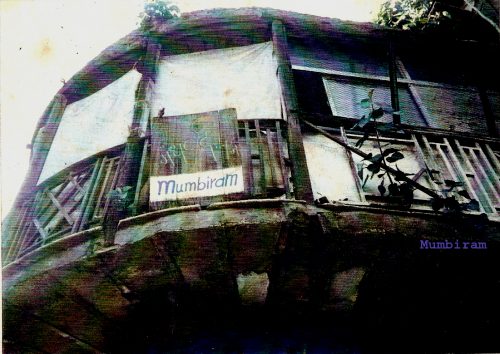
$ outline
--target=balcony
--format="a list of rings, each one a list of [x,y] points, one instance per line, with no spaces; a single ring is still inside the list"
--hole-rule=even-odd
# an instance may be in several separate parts
[[[10,263],[41,247],[70,235],[101,226],[109,211],[113,193],[117,186],[122,171],[122,157],[126,148],[126,143],[95,155],[70,166],[37,186],[29,199],[23,202],[17,214],[9,227],[12,237],[3,250],[3,264]],[[239,120],[238,125],[237,153],[241,159],[246,188],[242,193],[222,195],[213,197],[195,198],[164,202],[160,205],[149,202],[149,178],[151,166],[151,143],[149,138],[143,138],[139,141],[142,151],[137,181],[128,193],[129,204],[126,215],[133,216],[154,211],[198,204],[204,207],[214,203],[250,199],[289,198],[291,194],[290,177],[290,170],[287,166],[288,156],[286,142],[287,126],[282,120]]]
[[[397,176],[390,176],[382,170],[373,172],[369,170],[370,159],[362,156],[376,156],[381,150],[390,147],[402,155],[397,160],[386,162],[388,168],[406,173],[410,183],[416,183],[423,188],[414,188],[411,204],[411,210],[432,210],[432,201],[436,196],[447,197],[455,197],[457,201],[464,204],[471,200],[473,204],[464,212],[473,214],[486,213],[488,217],[496,219],[500,208],[500,180],[499,147],[497,142],[491,139],[486,139],[454,136],[448,133],[425,132],[409,128],[398,133],[380,137],[372,136],[364,137],[362,147],[355,144],[363,137],[361,133],[340,128],[317,127],[304,132],[304,141],[315,198],[336,203],[367,205],[386,208],[391,207],[409,209],[409,205],[404,206],[386,193],[386,188]],[[461,188],[450,188],[450,183],[455,184]],[[334,175],[336,184],[330,183]],[[329,160],[329,164],[320,163]]]
[[[121,174],[126,143],[76,163],[38,185],[29,198],[21,206],[16,218],[8,226],[12,236],[3,249],[4,264],[10,263],[41,247],[70,235],[103,226],[112,204],[112,191],[117,190]],[[153,166],[151,137],[138,139],[140,160],[135,162],[140,166],[133,185],[129,186],[126,198],[126,209],[116,222],[123,218],[135,216],[196,205],[200,208],[209,208],[220,203],[259,199],[293,200],[293,189],[287,143],[287,124],[280,120],[238,120],[236,154],[243,168],[244,192],[207,197],[170,200],[159,203],[150,201],[149,179]],[[437,193],[443,193],[444,181],[449,180],[460,182],[471,198],[478,202],[476,207],[466,212],[474,214],[484,213],[496,220],[500,206],[500,166],[497,143],[490,140],[455,137],[436,133],[414,131],[397,137],[382,137],[381,141],[384,146],[389,144],[403,153],[406,158],[391,166],[411,173],[412,180]],[[323,135],[305,130],[303,136],[315,200],[325,196],[330,203],[385,208],[399,207],[390,197],[379,195],[380,178],[368,178],[366,171],[363,176],[363,159]],[[431,211],[432,197],[416,189],[410,210]],[[353,146],[360,137],[357,132],[331,128],[325,128],[334,136]],[[377,153],[376,137],[370,137],[365,143],[362,150],[373,155]],[[461,202],[467,202],[456,190],[452,193]],[[212,149],[212,154],[218,153]]]

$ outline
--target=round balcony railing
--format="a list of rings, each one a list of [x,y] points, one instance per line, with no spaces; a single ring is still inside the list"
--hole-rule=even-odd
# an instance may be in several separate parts
[[[36,186],[29,197],[13,213],[4,232],[7,238],[3,245],[3,265],[8,264],[38,248],[64,237],[102,224],[112,203],[110,192],[116,188],[122,168],[122,157],[127,145],[123,144],[97,154],[70,166]],[[237,195],[225,195],[209,198],[211,203],[237,199],[272,198],[290,195],[289,179],[291,173],[285,163],[288,157],[286,144],[282,143],[286,136],[286,123],[278,120],[240,120],[238,126],[238,153],[241,157],[245,179],[245,192]],[[130,191],[129,215],[135,215],[151,211],[149,200],[149,175],[151,166],[151,148],[149,139],[142,138],[143,146],[140,161],[135,162],[140,165],[138,175]],[[202,202],[196,199],[166,201],[161,205],[161,209],[208,202],[206,197]],[[158,209],[157,204],[153,209]]]
[[[20,208],[15,211],[15,215],[10,221],[7,232],[10,237],[3,249],[3,263],[7,264],[46,244],[54,241],[66,235],[80,231],[98,224],[104,219],[109,203],[108,192],[115,187],[120,169],[120,155],[126,145],[119,145],[72,165],[35,187],[28,199],[23,202]]]

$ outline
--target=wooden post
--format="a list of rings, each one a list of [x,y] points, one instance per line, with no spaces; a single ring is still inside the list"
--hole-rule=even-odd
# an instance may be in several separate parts
[[[401,124],[400,110],[397,77],[397,71],[396,60],[394,50],[394,46],[391,38],[389,41],[389,71],[390,81],[391,103],[392,109],[394,110],[393,115],[393,124],[397,125]]]
[[[135,96],[134,115],[125,149],[121,156],[120,167],[116,189],[120,188],[129,187],[126,194],[115,193],[110,196],[109,205],[103,223],[103,231],[105,238],[105,245],[110,247],[114,242],[114,236],[116,232],[118,223],[121,219],[129,215],[128,205],[133,204],[135,195],[142,157],[143,149],[143,145],[148,143],[141,137],[141,133],[140,129],[143,119],[149,119],[151,113],[149,110],[148,94],[149,88],[153,85],[156,75],[157,67],[160,55],[161,45],[149,42],[147,45],[144,58],[142,62],[138,64],[137,70],[141,72],[142,76],[137,88]]]
[[[274,52],[276,56],[278,65],[278,77],[282,92],[288,125],[288,143],[289,157],[292,162],[292,179],[295,198],[309,202],[313,202],[313,196],[303,143],[299,121],[299,109],[290,61],[289,59],[286,32],[282,21],[276,20],[272,24],[272,37],[274,48]]]
[[[158,63],[160,52],[160,46],[157,44],[148,43],[145,57],[138,67],[142,74],[142,77],[138,85],[136,92],[133,120],[130,129],[130,133],[127,142],[126,147],[121,159],[121,168],[117,187],[131,186],[135,186],[140,167],[140,163],[142,156],[142,142],[140,128],[143,120],[146,115],[148,120],[151,112],[149,112],[148,92],[154,83],[156,72],[156,67]]]

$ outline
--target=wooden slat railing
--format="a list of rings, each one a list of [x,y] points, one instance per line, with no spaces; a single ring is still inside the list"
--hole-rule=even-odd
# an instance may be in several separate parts
[[[393,137],[381,137],[384,146],[391,146],[403,152],[408,158],[407,162],[417,164],[411,172],[413,177],[405,177],[404,181],[411,184],[420,194],[424,193],[425,197],[419,198],[425,203],[424,207],[431,208],[431,198],[454,196],[460,203],[467,203],[471,198],[478,202],[479,211],[496,217],[500,211],[500,162],[498,157],[500,146],[497,142],[463,137],[457,138],[451,134],[447,135],[427,133],[425,134],[413,132],[411,141],[405,136]],[[359,201],[364,202],[368,199],[384,205],[392,199],[381,197],[377,187],[381,180],[371,178],[364,180],[359,180],[361,167],[367,165],[362,162],[370,159],[371,155],[378,153],[372,151],[378,138],[374,136],[369,137],[363,148],[359,149],[355,145],[362,135],[358,132],[349,132],[349,137],[342,130],[329,129],[330,133],[322,128],[306,123],[319,133],[329,138],[345,148],[353,180],[353,188],[357,188],[360,195]],[[460,188],[455,188],[451,191],[445,180],[450,180],[460,183]],[[395,176],[403,180],[403,176],[389,165],[388,171]],[[469,205],[474,212],[476,208],[473,204]],[[463,191],[467,192],[469,199]],[[369,156],[366,151],[371,151]]]
[[[20,208],[13,213],[13,221],[8,232],[9,239],[3,246],[3,263],[7,264],[44,245],[65,236],[91,227],[100,223],[106,213],[109,191],[114,188],[119,171],[120,161],[120,154],[124,146],[120,146],[84,160],[64,170],[37,186],[30,199],[25,201]]]
[[[122,145],[91,157],[68,168],[40,184],[15,212],[8,225],[8,240],[2,244],[3,263],[7,264],[48,243],[52,242],[72,233],[78,232],[101,224],[104,220],[110,203],[109,192],[117,187],[121,164],[120,157],[125,145]],[[432,180],[440,180],[445,171],[458,181],[462,181],[469,194],[480,203],[481,211],[490,214],[497,214],[500,208],[500,165],[497,148],[488,143],[462,139],[438,137],[430,134],[414,134],[413,139],[405,142],[415,146],[417,157],[438,174]],[[245,192],[237,195],[214,196],[213,201],[219,201],[249,198],[291,197],[290,173],[286,141],[286,123],[278,120],[239,120],[238,125],[238,140],[237,145],[243,167],[245,182]],[[150,145],[146,139],[143,150],[137,184],[133,193],[133,203],[130,209],[132,214],[136,214],[150,211],[148,190],[150,163]],[[176,201],[166,207],[177,206]]]
[[[256,197],[275,197],[285,194],[290,195],[289,176],[289,172],[286,166],[285,161],[288,157],[283,134],[286,128],[283,121],[275,120],[243,120],[239,122],[239,144],[242,161],[246,175],[247,194]]]
[[[98,154],[69,167],[37,186],[30,199],[25,201],[15,214],[14,223],[10,228],[9,239],[3,246],[3,263],[7,264],[21,257],[37,248],[66,236],[101,224],[104,220],[110,203],[109,192],[117,187],[121,164],[120,157],[125,145],[112,149]],[[286,162],[288,158],[286,139],[286,123],[280,120],[239,120],[238,125],[238,140],[237,145],[243,166],[245,182],[245,192],[240,194],[211,197],[209,201],[220,201],[251,198],[270,198],[291,195],[290,172]],[[133,204],[130,209],[133,214],[141,213],[150,211],[148,190],[150,163],[150,146],[146,138],[143,150],[137,184],[133,192]],[[181,205],[191,201],[170,202],[166,207]]]
[[[238,120],[238,141],[234,144],[239,149],[245,182],[245,191],[241,193],[204,198],[204,202],[216,202],[250,198],[271,198],[285,195],[289,198],[291,194],[290,177],[290,170],[286,163],[288,156],[286,141],[287,126],[283,120],[261,120]],[[150,211],[149,200],[149,174],[151,161],[149,157],[151,148],[150,144],[145,144],[139,174],[138,183],[135,189],[134,204],[133,209],[140,213]],[[162,202],[162,208],[174,207],[199,203],[199,198],[165,202]]]

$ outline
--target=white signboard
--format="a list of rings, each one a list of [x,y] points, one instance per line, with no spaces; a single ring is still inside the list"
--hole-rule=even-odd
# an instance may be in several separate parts
[[[150,202],[168,201],[191,198],[206,197],[243,192],[244,188],[243,173],[242,166],[238,166],[222,169],[205,171],[194,173],[164,176],[156,176],[150,177]]]

